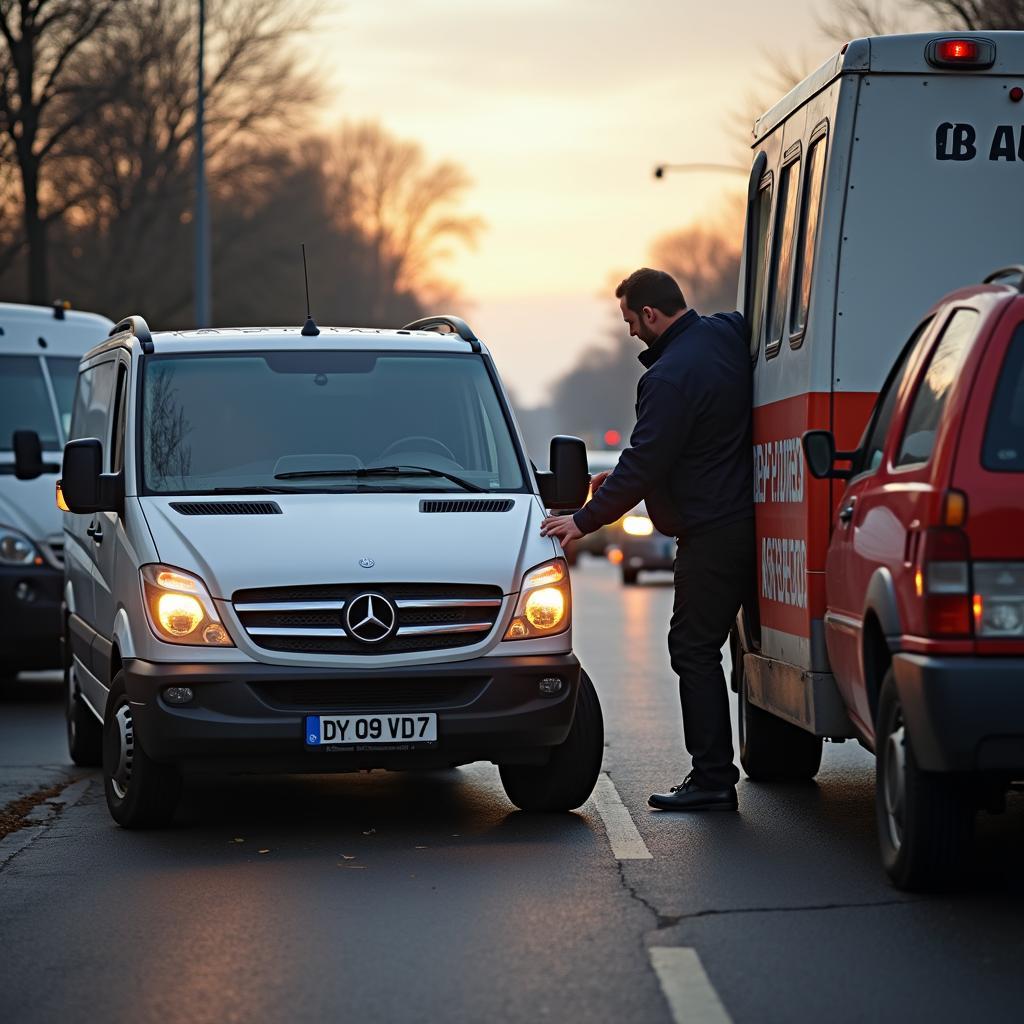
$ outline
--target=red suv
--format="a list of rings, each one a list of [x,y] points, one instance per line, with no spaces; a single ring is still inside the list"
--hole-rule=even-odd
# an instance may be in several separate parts
[[[826,566],[826,641],[832,669],[850,717],[864,745],[877,754],[876,808],[883,862],[895,885],[923,888],[952,878],[968,852],[977,809],[1002,810],[1009,784],[1024,777],[1024,266],[1003,270],[942,300],[915,331],[885,382],[856,452],[837,452],[829,431],[809,431],[803,439],[809,470],[815,476],[849,481],[839,495]]]

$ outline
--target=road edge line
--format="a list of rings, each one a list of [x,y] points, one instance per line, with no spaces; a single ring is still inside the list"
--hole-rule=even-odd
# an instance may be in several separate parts
[[[648,948],[649,957],[670,1010],[673,1021],[679,1024],[732,1024],[732,1020],[721,1001],[708,976],[695,949],[688,947],[663,947],[653,946]]]
[[[614,856],[616,860],[644,860],[653,858],[615,786],[607,772],[601,772],[593,794],[593,800],[602,822]]]

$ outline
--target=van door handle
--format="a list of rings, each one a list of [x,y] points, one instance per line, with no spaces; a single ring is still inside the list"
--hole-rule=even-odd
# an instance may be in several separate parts
[[[94,543],[102,543],[103,535],[102,526],[98,523],[93,522],[87,529],[87,535],[91,537]]]
[[[856,499],[851,499],[850,502],[841,509],[838,516],[839,520],[844,524],[849,524],[853,517],[856,501]]]

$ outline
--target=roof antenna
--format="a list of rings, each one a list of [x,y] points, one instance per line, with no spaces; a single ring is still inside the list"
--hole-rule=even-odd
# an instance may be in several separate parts
[[[308,274],[306,262],[305,245],[301,243],[302,254],[307,305],[307,317],[304,325],[301,331],[301,336],[318,336],[320,332],[311,315],[309,298],[308,279]]]

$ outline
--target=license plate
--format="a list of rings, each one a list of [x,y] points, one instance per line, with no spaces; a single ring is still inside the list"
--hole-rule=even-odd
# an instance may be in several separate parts
[[[433,713],[416,714],[386,713],[371,713],[356,715],[333,715],[307,716],[305,720],[305,742],[307,746],[361,746],[371,744],[405,745],[416,743],[432,743],[437,741],[437,715]]]

